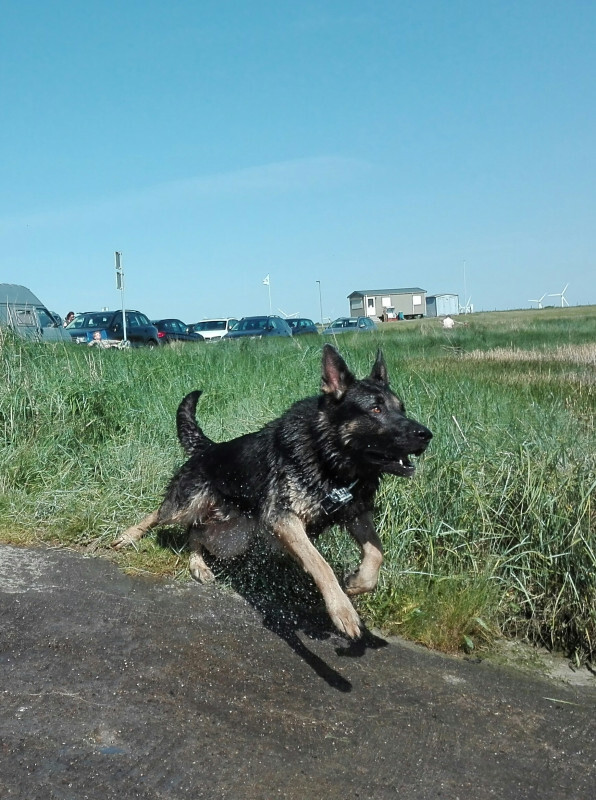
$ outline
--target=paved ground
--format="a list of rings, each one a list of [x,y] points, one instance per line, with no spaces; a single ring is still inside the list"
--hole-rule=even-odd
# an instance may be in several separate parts
[[[406,800],[500,798],[508,800],[590,799],[596,791],[596,688],[551,684],[491,665],[446,658],[417,648],[368,636],[365,645],[351,647],[335,633],[263,613],[238,596],[218,588],[125,577],[108,561],[56,550],[29,550],[0,546],[0,596],[2,616],[0,639],[0,797],[28,800],[227,798],[231,800],[391,798]]]

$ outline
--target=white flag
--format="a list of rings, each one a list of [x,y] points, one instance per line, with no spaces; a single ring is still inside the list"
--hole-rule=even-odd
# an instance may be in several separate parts
[[[270,277],[268,273],[267,275],[263,280],[263,284],[269,286],[270,284]]]

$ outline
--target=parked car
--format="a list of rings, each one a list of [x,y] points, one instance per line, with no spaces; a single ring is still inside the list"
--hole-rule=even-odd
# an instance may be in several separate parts
[[[11,329],[15,335],[21,338],[37,341],[54,342],[58,341],[71,342],[70,336],[64,332],[59,317],[47,309],[39,299],[28,288],[21,285],[1,283],[0,288],[0,327]]]
[[[199,333],[192,331],[191,326],[185,325],[181,320],[174,318],[158,320],[152,320],[152,324],[158,329],[158,339],[161,344],[167,344],[175,341],[190,342],[200,342],[204,341],[204,337]]]
[[[292,336],[307,334],[318,333],[318,328],[312,320],[307,318],[287,318],[286,320],[292,331]]]
[[[291,337],[292,333],[291,329],[286,320],[274,315],[267,316],[255,316],[242,318],[237,324],[234,329],[230,331],[225,335],[224,339],[255,338],[284,337]]]
[[[64,329],[72,338],[73,342],[80,344],[88,344],[93,338],[93,332],[105,330],[108,340],[122,341],[124,337],[124,329],[121,309],[117,311],[95,311],[76,314],[74,318]],[[126,337],[132,346],[157,346],[159,341],[158,330],[150,321],[146,315],[134,310],[126,310]]]
[[[364,316],[358,317],[342,317],[335,320],[322,332],[325,334],[330,334],[353,333],[367,331],[375,331],[379,328],[372,319]]]
[[[210,342],[219,340],[235,327],[238,321],[238,318],[215,318],[211,319],[204,319],[188,327],[193,331],[201,334],[206,341]]]

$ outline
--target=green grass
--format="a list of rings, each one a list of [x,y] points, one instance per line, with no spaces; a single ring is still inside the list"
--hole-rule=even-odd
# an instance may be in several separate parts
[[[378,497],[377,523],[387,552],[379,589],[357,603],[367,622],[444,650],[480,647],[499,631],[547,644],[579,657],[593,657],[596,650],[596,554],[595,519],[596,453],[594,429],[596,345],[596,307],[471,315],[449,333],[433,320],[387,323],[377,335],[338,336],[337,344],[358,376],[369,371],[377,345],[384,349],[394,389],[404,398],[409,412],[431,428],[436,435],[412,482],[386,477]],[[255,430],[300,398],[319,390],[321,338],[310,337],[293,341],[228,343],[157,350],[106,351],[57,345],[25,345],[5,337],[0,340],[0,437],[0,534],[3,540],[24,543],[43,541],[111,554],[128,570],[186,576],[184,537],[149,536],[137,550],[114,556],[108,548],[116,533],[156,506],[173,469],[183,461],[175,436],[174,414],[180,398],[193,388],[204,389],[198,411],[206,433],[218,440]],[[317,542],[340,576],[354,568],[358,552],[345,533],[334,530]]]

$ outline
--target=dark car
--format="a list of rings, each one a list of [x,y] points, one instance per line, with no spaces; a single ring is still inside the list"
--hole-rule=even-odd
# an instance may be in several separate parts
[[[307,318],[288,318],[286,320],[292,331],[293,336],[307,334],[318,333],[318,328],[312,320]]]
[[[353,333],[378,330],[377,326],[373,320],[364,316],[358,317],[344,317],[334,320],[322,333],[329,334]]]
[[[77,314],[64,330],[69,333],[73,341],[78,344],[88,344],[93,338],[93,333],[105,331],[105,339],[121,341],[124,339],[124,331],[122,311],[107,311],[85,312]],[[134,310],[126,310],[126,338],[132,346],[157,346],[159,341],[157,328],[150,321],[146,315]]]
[[[286,320],[274,315],[262,316],[243,317],[237,324],[234,329],[228,332],[223,338],[226,340],[230,339],[249,338],[288,337],[292,337],[292,332]]]
[[[175,341],[190,342],[200,342],[204,341],[204,337],[200,334],[195,332],[187,325],[180,320],[173,318],[168,319],[154,320],[151,322],[158,329],[158,337],[160,344],[167,344]]]

